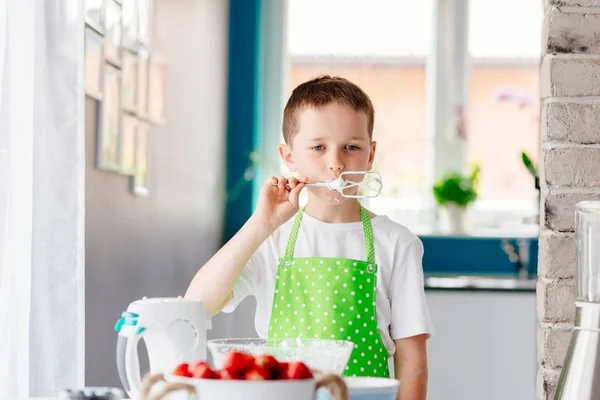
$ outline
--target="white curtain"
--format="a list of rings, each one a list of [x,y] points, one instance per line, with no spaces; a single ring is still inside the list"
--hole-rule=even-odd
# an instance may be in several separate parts
[[[84,386],[84,109],[83,76],[83,0],[0,0],[0,399],[52,396],[64,388]]]

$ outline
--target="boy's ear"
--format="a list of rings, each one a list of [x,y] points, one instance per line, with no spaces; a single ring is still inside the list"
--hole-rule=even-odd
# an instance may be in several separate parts
[[[376,146],[377,144],[374,140],[371,144],[367,170],[370,171],[372,168],[375,156],[376,150]]]
[[[290,172],[297,172],[297,168],[294,162],[290,146],[287,144],[280,144],[279,146],[279,150],[280,156],[282,160],[286,165],[288,168]]]

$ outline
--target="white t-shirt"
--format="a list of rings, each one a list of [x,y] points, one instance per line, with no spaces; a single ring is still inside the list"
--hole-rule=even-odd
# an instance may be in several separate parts
[[[378,269],[376,296],[377,320],[382,339],[391,358],[396,350],[393,340],[421,334],[433,335],[433,328],[425,298],[422,265],[423,246],[419,238],[407,228],[391,220],[386,216],[379,215],[371,219],[374,240],[375,258]],[[284,255],[294,218],[284,224],[266,240],[252,256],[235,285],[233,291],[233,298],[222,311],[231,313],[245,297],[250,295],[255,297],[257,302],[255,321],[255,327],[259,336],[263,338],[267,336],[275,287],[275,281],[279,258]],[[339,223],[327,223],[314,218],[305,213],[302,219],[295,248],[294,257],[330,257],[367,260],[363,222]]]

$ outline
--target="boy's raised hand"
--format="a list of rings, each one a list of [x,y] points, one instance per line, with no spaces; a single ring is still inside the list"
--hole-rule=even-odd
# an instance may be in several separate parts
[[[272,177],[262,187],[256,211],[232,238],[197,272],[186,293],[186,297],[202,300],[212,316],[216,315],[233,297],[233,289],[237,280],[250,259],[264,241],[280,226],[291,218],[299,209],[299,195],[309,178],[295,179],[297,178]]]
[[[270,177],[262,187],[255,215],[262,221],[273,231],[287,221],[299,211],[299,196],[301,191],[309,180],[306,176],[299,179],[293,177],[287,178],[283,177]]]

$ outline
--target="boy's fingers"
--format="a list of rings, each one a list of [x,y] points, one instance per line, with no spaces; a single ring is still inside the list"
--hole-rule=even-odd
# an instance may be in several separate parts
[[[277,185],[278,183],[278,178],[274,176],[272,176],[267,180],[266,184],[269,185]]]
[[[295,188],[298,184],[299,182],[297,178],[293,177],[292,177],[288,180],[290,188]]]
[[[308,183],[309,179],[308,177],[304,176],[300,178],[299,181],[304,183]]]
[[[301,190],[305,187],[305,183],[300,183],[290,191],[289,200],[292,204],[296,209],[299,205],[299,197]]]
[[[279,177],[278,187],[281,189],[285,189],[287,184],[287,178],[283,177],[285,176],[280,176],[282,177]]]

